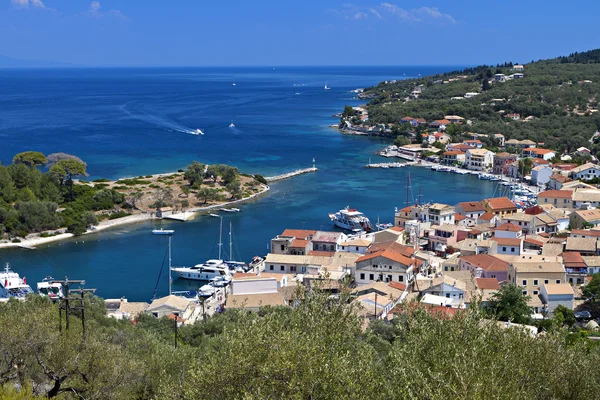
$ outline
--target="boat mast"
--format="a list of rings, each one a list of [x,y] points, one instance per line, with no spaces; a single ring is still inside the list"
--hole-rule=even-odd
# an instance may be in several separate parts
[[[406,206],[407,208],[410,204],[409,203],[409,191],[411,188],[410,173],[408,173],[407,183],[406,190]]]
[[[230,237],[229,246],[229,257],[230,261],[233,261],[232,248],[232,224],[230,221],[229,239]]]
[[[172,237],[170,235],[168,238],[168,248],[169,268],[169,295],[171,295],[172,291],[172,286],[171,267],[171,262],[172,264],[171,255],[171,241]]]
[[[223,247],[222,238],[222,226],[223,218],[221,215],[220,220],[220,227],[219,242],[218,244],[219,248],[219,252],[218,259],[221,260],[222,252],[222,245]]]

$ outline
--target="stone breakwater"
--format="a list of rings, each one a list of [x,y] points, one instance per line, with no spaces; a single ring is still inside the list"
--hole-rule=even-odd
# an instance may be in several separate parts
[[[310,168],[302,169],[287,173],[275,176],[269,177],[265,177],[265,180],[270,183],[273,182],[293,177],[299,175],[311,172],[315,172],[318,170],[315,166]]]

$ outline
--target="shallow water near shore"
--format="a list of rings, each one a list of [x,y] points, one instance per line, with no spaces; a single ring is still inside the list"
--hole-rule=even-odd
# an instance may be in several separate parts
[[[269,240],[286,228],[332,229],[327,214],[349,205],[362,211],[374,221],[392,222],[394,208],[405,205],[407,173],[411,173],[412,191],[408,196],[411,203],[422,192],[421,201],[436,201],[454,204],[460,201],[475,200],[494,195],[496,184],[471,176],[436,172],[417,167],[394,169],[365,169],[370,157],[373,162],[383,162],[374,152],[390,143],[383,139],[342,135],[327,126],[337,121],[330,115],[342,111],[344,104],[359,105],[350,90],[371,85],[383,80],[451,70],[456,67],[368,67],[270,68],[212,68],[61,70],[0,70],[0,160],[6,164],[18,152],[32,149],[48,153],[61,151],[78,155],[87,162],[91,178],[115,178],[166,172],[183,168],[194,160],[235,165],[243,172],[275,175],[311,166],[313,156],[320,171],[273,183],[270,193],[240,207],[241,213],[224,215],[223,248],[229,253],[229,223],[232,227],[234,258],[249,261],[252,256],[266,254]],[[124,226],[30,250],[20,249],[0,250],[0,261],[7,262],[33,285],[47,275],[86,280],[86,287],[98,287],[98,295],[109,298],[125,296],[131,300],[147,301],[152,297],[167,248],[167,238],[149,233],[158,223],[146,222]],[[196,220],[184,223],[164,222],[163,227],[173,229],[173,265],[192,265],[218,256],[219,219],[200,215]],[[168,273],[165,261],[157,292],[160,297],[168,291]],[[199,283],[175,280],[174,289],[197,288]],[[198,128],[204,129],[206,135],[198,136],[188,133]],[[323,90],[326,80],[331,90]],[[233,119],[236,128],[227,127]],[[230,84],[235,74],[236,87]]]

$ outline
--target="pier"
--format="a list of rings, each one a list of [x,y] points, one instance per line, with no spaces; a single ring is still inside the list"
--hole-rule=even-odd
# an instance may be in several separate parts
[[[269,177],[265,177],[265,180],[270,183],[273,182],[293,177],[299,175],[311,172],[315,172],[318,170],[315,166],[310,168],[302,169],[287,173],[280,175]]]
[[[415,161],[412,162],[408,162],[402,163],[398,162],[386,163],[370,163],[366,165],[366,168],[399,168],[416,165],[419,163]]]

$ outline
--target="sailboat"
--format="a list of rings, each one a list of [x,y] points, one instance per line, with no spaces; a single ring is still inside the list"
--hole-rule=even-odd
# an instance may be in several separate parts
[[[197,264],[191,267],[171,267],[170,271],[174,272],[179,278],[193,280],[209,281],[215,278],[220,278],[227,281],[231,281],[231,275],[227,266],[221,258],[222,254],[222,218],[221,216],[220,226],[219,241],[218,245],[219,249],[218,259],[211,259],[202,264]]]
[[[247,265],[243,262],[237,261],[233,261],[233,248],[232,229],[232,225],[230,221],[229,240],[229,261],[225,261],[224,263],[228,266],[231,271],[236,272],[245,272],[247,268]]]
[[[326,81],[324,88],[324,90],[330,90],[330,86],[329,88]]]

